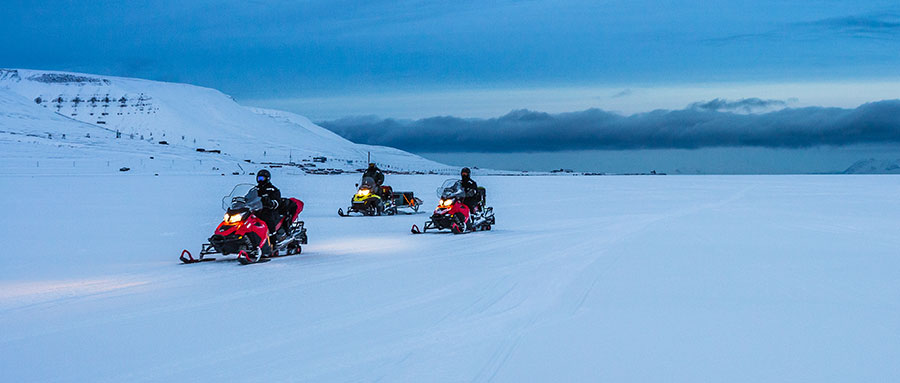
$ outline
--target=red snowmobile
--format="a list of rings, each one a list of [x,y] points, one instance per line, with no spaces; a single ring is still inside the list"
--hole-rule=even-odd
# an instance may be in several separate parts
[[[257,192],[257,186],[250,184],[238,184],[229,195],[223,198],[222,207],[226,212],[223,220],[215,230],[208,243],[203,244],[198,258],[194,258],[186,248],[179,257],[183,263],[192,263],[217,260],[208,256],[213,254],[236,255],[239,262],[247,264],[267,261],[275,257],[299,254],[302,250],[301,245],[308,243],[303,221],[297,221],[298,216],[303,209],[303,202],[294,198],[282,198],[281,216],[273,236],[276,243],[271,243],[268,227],[264,221],[254,214],[263,209],[263,203]]]
[[[415,224],[410,231],[414,234],[424,233],[429,229],[449,229],[455,234],[481,230],[490,230],[495,223],[495,219],[492,207],[486,207],[485,188],[479,187],[477,191],[478,195],[478,203],[474,207],[474,211],[470,211],[469,207],[463,203],[465,193],[459,180],[447,179],[437,191],[439,203],[430,220],[425,223],[421,231]]]

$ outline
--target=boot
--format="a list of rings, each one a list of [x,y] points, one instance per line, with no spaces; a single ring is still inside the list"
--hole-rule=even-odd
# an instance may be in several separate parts
[[[271,249],[271,253],[270,251],[271,256],[277,256],[278,254],[278,244],[276,236],[277,235],[269,234],[269,242]]]

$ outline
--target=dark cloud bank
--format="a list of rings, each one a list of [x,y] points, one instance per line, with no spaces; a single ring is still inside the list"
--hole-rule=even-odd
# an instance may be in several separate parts
[[[820,19],[814,21],[788,24],[780,28],[760,33],[739,34],[718,38],[710,38],[702,41],[718,45],[733,42],[763,40],[768,41],[773,41],[789,39],[814,40],[828,40],[834,38],[848,38],[856,40],[872,40],[886,42],[900,42],[900,14],[893,12],[874,12],[869,13],[839,17]]]
[[[871,13],[851,16],[823,19],[800,25],[820,28],[825,32],[830,32],[849,37],[869,39],[888,39],[893,40],[900,37],[900,14],[889,12]]]
[[[710,147],[742,147],[801,148],[876,143],[900,143],[900,99],[868,103],[853,109],[816,107],[790,108],[754,114],[748,112],[762,108],[783,107],[785,102],[777,100],[746,99],[736,101],[718,100],[696,103],[682,110],[660,110],[627,116],[596,109],[567,113],[553,114],[524,110],[517,110],[498,118],[484,119],[467,119],[455,117],[433,117],[413,121],[364,117],[347,118],[319,123],[325,127],[355,142],[391,146],[411,151],[428,152],[516,152],[602,149],[690,149]]]

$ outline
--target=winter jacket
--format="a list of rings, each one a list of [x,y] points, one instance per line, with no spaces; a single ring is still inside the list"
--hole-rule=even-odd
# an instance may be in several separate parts
[[[267,183],[258,184],[257,187],[258,188],[257,192],[262,201],[264,209],[275,210],[279,207],[282,201],[281,194],[278,188],[277,188],[269,182],[265,182]]]
[[[382,172],[377,167],[373,169],[367,169],[365,173],[363,174],[362,178],[371,177],[375,182],[375,186],[379,187],[383,184],[384,180],[384,176]]]
[[[474,180],[469,177],[463,177],[460,182],[462,187],[465,194],[463,201],[469,208],[473,208],[479,203],[478,188],[477,184]]]
[[[461,182],[461,186],[465,192],[466,197],[470,197],[477,196],[477,191],[478,187],[475,181],[469,177],[463,177],[460,182]]]

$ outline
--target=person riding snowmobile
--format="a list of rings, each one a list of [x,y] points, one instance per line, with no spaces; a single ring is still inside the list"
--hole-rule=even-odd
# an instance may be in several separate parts
[[[477,184],[470,176],[471,173],[469,168],[466,167],[461,170],[461,185],[465,193],[465,196],[462,202],[474,213],[476,212],[476,208],[479,202],[478,188]]]
[[[363,180],[368,177],[371,177],[375,182],[375,187],[373,191],[378,195],[383,197],[382,194],[382,185],[384,181],[384,175],[375,163],[369,163],[367,169],[364,173],[362,177]]]
[[[272,237],[276,230],[276,227],[281,217],[279,210],[282,200],[280,190],[271,183],[271,175],[268,170],[264,169],[257,172],[257,193],[263,204],[263,209],[255,214],[266,223],[268,230],[271,243],[276,243]]]

